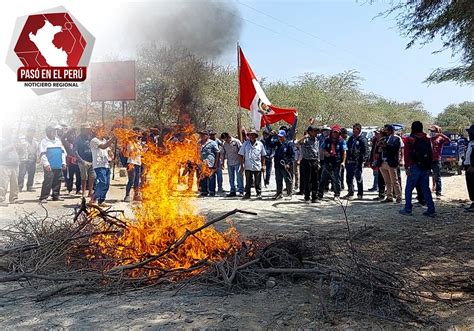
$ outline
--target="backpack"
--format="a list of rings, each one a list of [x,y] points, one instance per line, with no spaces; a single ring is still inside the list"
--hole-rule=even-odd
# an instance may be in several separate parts
[[[414,136],[413,135],[414,141],[411,151],[411,157],[414,163],[422,169],[426,170],[430,170],[433,158],[432,155],[432,149],[431,142],[425,139]]]

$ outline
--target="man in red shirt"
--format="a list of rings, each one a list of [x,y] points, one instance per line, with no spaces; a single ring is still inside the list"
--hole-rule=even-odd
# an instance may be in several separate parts
[[[432,152],[431,141],[423,131],[423,124],[418,121],[412,122],[411,131],[411,135],[406,139],[406,143],[404,149],[405,168],[407,176],[407,180],[405,192],[405,207],[400,210],[400,214],[405,215],[412,215],[412,191],[418,184],[421,187],[428,209],[423,215],[433,217],[435,214],[435,208],[429,186],[429,173],[432,161]]]
[[[439,199],[441,196],[441,153],[443,145],[447,144],[451,142],[449,138],[441,132],[441,128],[433,124],[429,129],[433,155],[432,167],[432,172],[436,196]]]

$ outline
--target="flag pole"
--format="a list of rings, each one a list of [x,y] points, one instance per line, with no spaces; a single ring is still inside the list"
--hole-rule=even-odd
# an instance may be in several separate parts
[[[240,45],[238,41],[237,44],[237,80],[238,86],[237,107],[237,136],[240,141],[243,141],[243,137],[241,135],[242,131],[241,118],[240,97],[240,71],[241,67],[240,58]]]

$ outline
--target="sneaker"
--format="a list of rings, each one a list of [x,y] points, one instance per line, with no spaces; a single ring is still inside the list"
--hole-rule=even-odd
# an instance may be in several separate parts
[[[363,196],[362,195],[358,195],[357,198],[357,200],[363,200]]]
[[[242,200],[249,200],[250,199],[250,195],[244,195],[242,198]]]
[[[27,191],[30,192],[36,192],[36,190],[32,188],[28,188]]]
[[[207,197],[208,195],[208,193],[200,193],[199,196],[199,197],[203,198],[201,197]]]
[[[39,202],[40,204],[44,204],[48,202],[47,199],[43,199],[39,200]]]
[[[236,192],[230,192],[230,193],[225,196],[227,197],[236,197],[237,196]]]
[[[52,201],[64,201],[64,198],[58,197],[57,198],[53,198]]]
[[[126,195],[123,201],[126,202],[130,202],[131,200],[130,196],[127,195],[127,197]]]
[[[288,200],[292,200],[292,196],[293,198],[292,193],[288,193],[286,196],[286,197]]]
[[[256,198],[259,200],[262,200],[262,195],[261,194],[257,194]]]
[[[340,202],[340,197],[338,196],[334,196],[333,200],[336,202]]]
[[[396,201],[397,205],[398,204],[402,202],[402,198],[397,198]]]
[[[272,198],[274,200],[278,200],[283,198],[283,195],[280,193],[275,194]]]
[[[399,214],[407,216],[412,216],[412,211],[409,211],[404,208],[403,208],[399,210]]]
[[[436,194],[435,198],[438,200],[441,200],[442,196],[441,194]]]
[[[106,208],[111,207],[111,205],[104,202],[102,202],[97,205],[102,208]]]
[[[378,188],[373,187],[369,189],[368,188],[368,192],[374,192],[378,191]]]
[[[243,192],[239,192],[238,195],[239,197],[243,197],[244,195],[244,193]]]
[[[215,197],[216,195],[216,193],[210,193],[209,196],[211,197]]]
[[[434,211],[426,211],[421,215],[428,217],[435,217],[435,215],[436,215]]]
[[[391,198],[388,198],[381,200],[381,203],[392,203],[395,201]]]
[[[312,198],[311,203],[317,203],[318,201],[318,199],[313,199]]]

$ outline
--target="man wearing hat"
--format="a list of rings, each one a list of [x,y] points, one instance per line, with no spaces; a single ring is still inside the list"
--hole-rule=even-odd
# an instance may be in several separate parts
[[[277,190],[275,196],[272,198],[276,200],[282,198],[283,186],[283,181],[285,181],[287,195],[290,199],[292,196],[292,187],[293,189],[292,175],[293,165],[295,161],[295,151],[293,143],[289,140],[286,139],[287,132],[284,130],[279,130],[278,135],[278,141],[276,147],[274,159],[275,163],[275,173]]]
[[[204,165],[203,166],[208,169],[201,169],[200,174],[200,196],[203,197],[209,196],[213,197],[216,193],[216,169],[220,155],[219,147],[216,142],[210,139],[210,132],[206,130],[200,132],[200,142],[201,146],[200,155]]]
[[[469,142],[466,151],[465,156],[464,165],[466,169],[465,175],[466,179],[466,183],[469,195],[471,201],[471,205],[465,210],[468,212],[474,212],[474,123],[467,130],[469,137]]]
[[[340,173],[341,166],[345,163],[347,147],[345,140],[340,137],[341,129],[339,125],[332,125],[329,137],[324,142],[322,148],[324,156],[324,161],[321,179],[319,184],[318,193],[318,198],[322,200],[324,193],[324,189],[330,178],[334,189],[334,200],[339,200],[341,188]]]
[[[239,151],[241,165],[240,170],[243,174],[245,170],[245,194],[243,199],[250,199],[251,195],[251,187],[253,182],[255,187],[257,198],[261,200],[261,187],[262,171],[265,171],[265,159],[266,153],[263,144],[257,140],[258,136],[258,132],[256,130],[252,130],[246,134],[248,139],[243,143]]]
[[[442,188],[441,183],[441,166],[442,168],[441,159],[441,153],[442,149],[445,144],[449,144],[451,141],[448,137],[441,132],[441,128],[437,125],[433,125],[429,128],[430,134],[430,138],[432,146],[432,154],[433,159],[431,168],[432,170],[434,185],[437,199],[441,197],[442,193],[441,188]]]
[[[305,202],[310,202],[310,192],[311,194],[311,202],[315,203],[317,200],[318,180],[319,158],[319,142],[317,138],[317,131],[316,127],[310,125],[306,131],[308,133],[296,143],[300,146],[301,157],[302,157],[300,165],[301,182],[305,183],[304,188],[304,198]]]
[[[91,149],[90,144],[92,137],[92,133],[91,128],[89,124],[83,124],[80,128],[80,133],[73,144],[73,151],[76,157],[79,168],[81,180],[81,186],[82,196],[85,197],[86,190],[88,190],[88,197],[92,197],[93,188],[95,177],[95,172],[92,163],[93,158]]]

